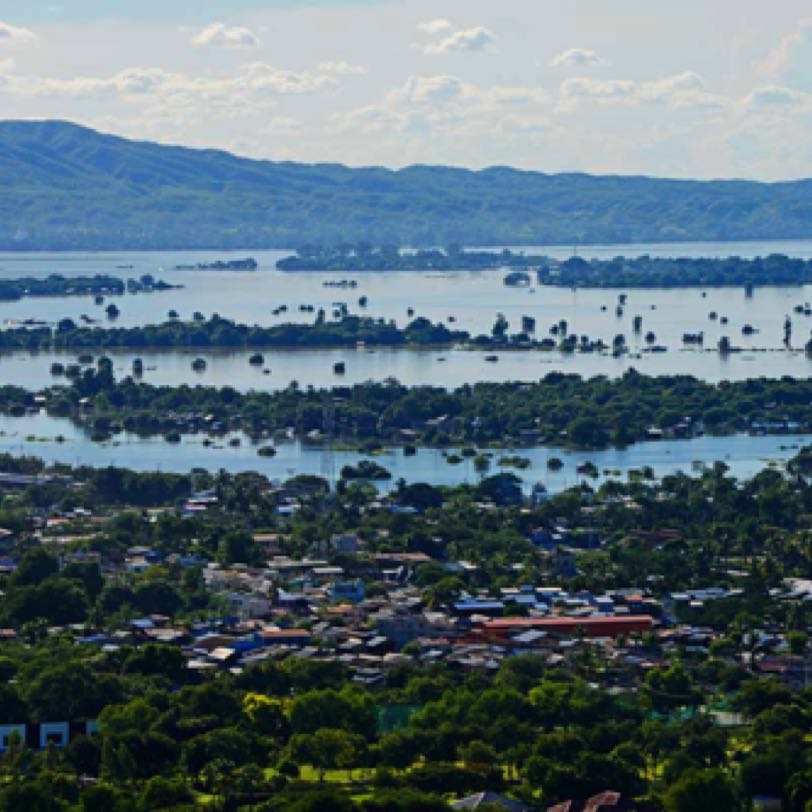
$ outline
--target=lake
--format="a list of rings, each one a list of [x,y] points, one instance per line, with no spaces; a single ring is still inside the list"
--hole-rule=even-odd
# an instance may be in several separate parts
[[[0,452],[40,457],[50,463],[59,462],[75,465],[103,466],[112,465],[144,471],[186,472],[194,467],[235,472],[253,470],[275,479],[285,479],[296,474],[315,474],[334,482],[343,466],[370,457],[353,451],[329,450],[322,445],[291,441],[278,444],[276,457],[258,457],[257,446],[242,434],[234,433],[217,439],[214,446],[203,446],[204,435],[185,435],[179,444],[170,444],[159,438],[144,439],[123,433],[110,442],[94,443],[83,430],[66,419],[52,417],[43,412],[22,417],[0,416]],[[637,443],[629,448],[579,451],[543,446],[515,449],[490,449],[494,455],[490,474],[503,470],[496,464],[502,455],[518,454],[531,460],[530,468],[516,471],[528,488],[540,481],[553,493],[581,482],[575,466],[590,460],[602,471],[617,471],[623,478],[629,470],[650,466],[658,477],[681,470],[688,474],[697,473],[698,464],[724,461],[730,468],[730,473],[740,478],[749,478],[768,465],[786,461],[812,439],[804,435],[763,436],[734,435],[725,437],[704,436],[686,440]],[[478,482],[480,477],[469,458],[456,465],[449,463],[441,450],[421,447],[415,456],[405,456],[400,448],[390,448],[373,458],[391,472],[394,479],[377,484],[385,491],[399,478],[441,485]],[[553,456],[565,462],[562,471],[550,472],[546,462]],[[237,437],[241,444],[234,448],[228,442]]]
[[[568,355],[557,352],[517,351],[499,353],[497,363],[485,362],[486,352],[462,350],[438,350],[377,349],[373,351],[352,348],[327,350],[304,349],[264,351],[265,365],[261,368],[249,364],[250,352],[199,352],[177,351],[166,353],[107,353],[113,359],[116,378],[130,374],[133,357],[141,357],[145,364],[144,381],[157,385],[198,384],[235,387],[241,390],[273,391],[288,386],[293,379],[303,386],[328,387],[393,377],[407,385],[433,385],[451,388],[475,381],[534,381],[553,371],[576,373],[584,376],[603,375],[615,377],[632,368],[649,375],[668,374],[692,375],[713,382],[765,376],[774,378],[786,375],[806,377],[812,374],[812,360],[804,353],[778,350],[734,354],[722,359],[714,352],[676,350],[668,353],[616,358],[606,355]],[[67,380],[50,374],[51,362],[71,363],[76,361],[75,353],[0,353],[0,378],[3,383],[38,389]],[[191,363],[198,355],[208,360],[207,368],[201,372],[191,370]],[[336,375],[332,365],[339,360],[346,363],[346,374]]]
[[[712,381],[760,376],[812,375],[812,361],[802,350],[812,328],[812,318],[792,313],[795,305],[812,301],[812,286],[758,288],[750,299],[738,288],[689,289],[625,290],[629,298],[622,317],[615,316],[618,291],[536,287],[534,291],[504,286],[502,271],[433,273],[403,272],[341,274],[276,272],[273,265],[286,251],[182,252],[0,253],[0,277],[109,273],[125,277],[151,273],[170,282],[187,286],[182,290],[115,297],[122,314],[116,322],[123,327],[165,320],[171,308],[187,319],[196,311],[261,325],[314,319],[312,314],[298,311],[300,305],[330,308],[334,302],[347,302],[352,311],[393,319],[401,326],[408,322],[407,307],[436,322],[454,318],[453,326],[474,333],[489,332],[498,312],[504,313],[515,331],[523,314],[536,318],[538,337],[546,336],[551,325],[565,318],[571,331],[610,343],[617,333],[626,335],[632,354],[618,359],[603,355],[520,352],[501,353],[497,364],[485,363],[483,353],[463,351],[361,350],[282,350],[264,352],[268,374],[248,365],[249,352],[200,352],[210,363],[203,373],[192,372],[189,353],[143,354],[147,368],[144,379],[155,384],[189,382],[273,390],[297,380],[301,385],[328,386],[340,380],[332,372],[335,360],[345,360],[348,369],[341,382],[352,383],[392,376],[406,384],[456,386],[469,381],[536,380],[552,370],[616,376],[633,367],[647,374],[687,373]],[[615,255],[752,256],[778,252],[812,258],[812,241],[707,243],[580,247],[581,256],[611,257]],[[37,318],[49,321],[85,314],[106,323],[103,308],[86,298],[40,298],[0,303],[0,322]],[[0,375],[4,381],[38,389],[52,381],[49,370],[53,360],[72,361],[75,356],[19,353],[0,356]],[[261,265],[257,272],[176,271],[176,265],[253,255]],[[745,351],[724,358],[714,351],[699,352],[682,349],[683,332],[705,332],[705,346],[713,349],[724,334]],[[643,316],[643,334],[651,330],[669,351],[663,354],[640,354],[646,344],[631,331],[634,315]],[[785,352],[781,344],[785,316],[792,315],[794,352]],[[562,258],[571,255],[572,248],[537,246],[525,250]],[[133,353],[115,355],[117,374],[129,374]],[[323,282],[343,278],[357,280],[357,289],[326,288]],[[708,318],[711,311],[730,320],[724,325]],[[741,335],[745,323],[759,330],[753,336]],[[356,304],[362,294],[369,299],[366,310]],[[271,312],[284,303],[289,311],[275,316]]]
[[[147,273],[187,286],[182,290],[116,297],[121,313],[118,324],[133,325],[163,321],[171,308],[187,319],[195,311],[262,325],[314,318],[297,310],[300,304],[328,307],[343,300],[354,310],[407,323],[406,307],[437,322],[453,316],[457,327],[475,333],[489,331],[498,312],[503,312],[516,330],[522,314],[536,317],[539,337],[563,317],[572,331],[610,342],[616,333],[625,333],[633,354],[617,359],[608,355],[529,351],[500,352],[497,363],[485,362],[486,353],[465,350],[353,349],[264,350],[264,368],[250,366],[246,351],[143,353],[146,381],[157,384],[198,383],[261,390],[277,390],[295,380],[301,385],[325,386],[394,377],[406,384],[431,384],[450,387],[477,381],[536,380],[555,369],[580,374],[618,376],[632,366],[647,374],[686,373],[712,381],[760,376],[811,375],[812,362],[803,351],[785,351],[781,346],[784,320],[796,304],[812,301],[812,287],[759,287],[750,299],[739,289],[691,289],[627,290],[628,302],[622,317],[614,315],[618,291],[536,287],[535,292],[504,286],[502,272],[324,274],[277,272],[273,265],[286,251],[182,252],[0,253],[0,277],[109,273],[127,278]],[[343,465],[357,462],[363,455],[293,441],[279,445],[276,458],[257,457],[256,448],[244,435],[236,448],[219,438],[216,447],[204,447],[202,436],[186,436],[179,445],[125,435],[98,445],[69,421],[38,414],[22,418],[0,417],[0,450],[74,464],[115,465],[141,470],[185,471],[193,467],[234,471],[253,469],[280,480],[297,473],[312,473],[334,480]],[[638,444],[626,449],[583,453],[541,447],[517,452],[531,460],[531,468],[519,472],[527,485],[542,481],[552,492],[578,483],[576,465],[590,459],[601,469],[625,471],[649,465],[659,476],[676,470],[693,471],[696,461],[724,460],[738,477],[749,477],[772,461],[788,459],[805,438],[733,436]],[[615,255],[752,256],[778,252],[812,258],[812,240],[781,243],[709,243],[595,247],[578,249],[582,256],[610,257]],[[470,460],[452,466],[437,449],[421,449],[411,458],[392,448],[376,458],[398,478],[444,485],[479,480]],[[29,299],[0,305],[0,320],[79,318],[84,313],[104,321],[104,310],[87,297]],[[14,352],[0,355],[0,381],[36,389],[61,380],[50,375],[51,362],[74,362],[75,354]],[[261,263],[257,272],[176,271],[174,266],[252,255]],[[682,333],[704,331],[710,348],[723,334],[746,350],[723,358],[716,352],[683,349]],[[648,355],[630,327],[637,314],[643,316],[643,333],[651,329],[669,352]],[[812,329],[812,319],[793,314],[793,344],[803,346]],[[112,353],[116,375],[129,375],[134,353]],[[526,250],[558,257],[570,256],[570,248],[540,246]],[[358,281],[355,290],[323,285],[342,277]],[[548,472],[546,462],[553,455],[566,461],[562,472]],[[209,361],[205,372],[192,372],[191,362],[199,353]],[[332,364],[345,360],[346,375],[335,376]],[[730,320],[725,326],[708,318],[712,310]],[[740,334],[745,323],[760,330],[749,338]],[[289,312],[274,317],[271,310],[286,303]],[[369,297],[366,312],[356,305],[360,295]],[[509,449],[495,450],[492,472],[499,470],[495,460]]]

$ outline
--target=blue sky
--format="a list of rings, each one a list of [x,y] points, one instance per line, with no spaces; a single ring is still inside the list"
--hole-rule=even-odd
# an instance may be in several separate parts
[[[28,24],[59,21],[86,21],[108,19],[148,21],[178,21],[199,19],[203,16],[227,16],[249,11],[308,6],[344,6],[377,4],[387,0],[186,0],[81,0],[0,0],[0,19]]]
[[[633,0],[155,0],[0,0],[0,116],[7,118],[63,118],[128,137],[227,149],[258,158],[399,166],[411,163],[443,163],[476,167],[503,164],[549,171],[579,171],[685,177],[742,177],[766,179],[812,177],[812,17],[807,0],[682,0],[678,3]]]

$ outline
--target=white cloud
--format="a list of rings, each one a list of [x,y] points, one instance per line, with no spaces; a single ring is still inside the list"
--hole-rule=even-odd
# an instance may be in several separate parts
[[[704,78],[691,70],[679,74],[643,82],[621,79],[597,79],[589,77],[576,77],[565,80],[560,87],[559,98],[564,109],[575,107],[580,101],[591,100],[606,104],[617,103],[631,105],[659,103],[681,108],[696,107],[718,107],[723,104],[722,100],[708,92]]]
[[[235,84],[239,86],[244,85],[255,90],[268,90],[282,95],[311,93],[319,90],[332,89],[337,86],[336,80],[330,76],[316,73],[302,72],[280,69],[262,62],[256,62],[242,67],[243,74],[235,77]]]
[[[192,40],[193,44],[200,46],[211,46],[237,48],[252,48],[259,46],[259,41],[255,34],[248,28],[238,26],[230,27],[221,22],[214,22],[199,32]]]
[[[550,101],[549,94],[541,88],[531,87],[500,85],[486,87],[464,82],[455,76],[445,75],[434,76],[410,76],[402,86],[386,94],[382,104],[391,109],[397,108],[434,107],[454,108],[455,113],[493,111],[532,105],[547,105]]]
[[[425,33],[434,35],[444,33],[453,29],[453,27],[450,21],[446,19],[438,18],[418,24],[417,28]]]
[[[753,89],[743,100],[745,109],[755,112],[782,112],[801,109],[808,110],[812,109],[812,95],[787,87],[775,85],[768,85]]]
[[[704,91],[706,90],[706,83],[700,75],[692,71],[686,71],[682,73],[651,81],[646,82],[641,85],[641,96],[651,98],[658,99],[674,93]]]
[[[456,52],[479,52],[484,50],[495,43],[496,37],[490,30],[481,26],[468,29],[455,31],[437,42],[426,45],[423,49],[425,53],[438,55]]]
[[[386,93],[378,108],[389,110],[411,111],[431,108],[435,111],[442,109],[457,116],[468,116],[549,105],[551,98],[544,88],[503,85],[484,87],[463,81],[457,77],[449,75],[410,76],[403,85]],[[373,105],[358,109],[368,110],[377,105]]]
[[[364,134],[395,133],[406,134],[424,139],[432,136],[466,138],[493,137],[493,133],[516,134],[539,134],[548,126],[547,112],[550,106],[550,96],[542,88],[501,85],[483,87],[450,75],[412,76],[401,86],[387,93],[378,104],[367,105],[332,116],[332,121],[339,130],[353,130]]]
[[[804,48],[809,49],[812,44],[812,17],[799,22],[795,30],[783,37],[776,48],[771,51],[760,66],[760,71],[768,75],[781,75],[788,71],[799,54]]]
[[[576,77],[565,80],[562,84],[560,90],[560,97],[570,100],[583,98],[604,99],[630,98],[634,95],[635,83],[629,80],[620,80],[614,79],[600,80],[587,77]]]
[[[341,75],[362,75],[367,73],[367,69],[364,65],[355,64],[340,60],[338,61],[330,61],[322,62],[318,65],[318,69],[326,73]]]
[[[235,104],[261,102],[275,96],[307,94],[336,87],[336,79],[325,74],[283,70],[259,61],[241,66],[235,73],[220,75],[193,75],[156,68],[133,67],[106,77],[81,76],[68,78],[15,74],[9,75],[8,80],[0,89],[6,94],[23,98],[28,97],[61,96],[100,98],[116,96],[129,103],[144,101],[191,106],[197,104],[205,111],[206,105],[214,103]]]
[[[514,0],[507,16],[499,4],[469,0],[450,5],[406,3],[266,3],[243,18],[224,11],[200,15],[190,29],[146,15],[126,22],[109,13],[78,22],[71,3],[60,0],[65,12],[41,27],[0,11],[0,20],[32,28],[46,48],[3,27],[0,36],[0,116],[10,118],[69,118],[135,137],[193,145],[235,148],[257,157],[397,165],[409,162],[516,165],[548,171],[636,172],[679,175],[783,177],[812,174],[811,109],[805,94],[812,92],[812,45],[809,24],[795,22],[812,14],[799,0],[791,0],[796,12],[755,4],[744,22],[734,15],[704,15],[715,27],[713,49],[697,33],[697,18],[677,4],[647,4],[656,26],[618,26],[616,4],[591,2],[588,16],[571,4],[558,5],[554,22],[538,0]],[[226,47],[192,47],[190,40],[217,19],[223,28],[247,26],[259,48]],[[458,33],[483,25],[499,38],[483,52],[470,52]],[[552,77],[546,93],[535,81],[538,69]],[[763,59],[775,73],[755,73]],[[697,75],[669,66],[694,67]],[[605,32],[613,31],[610,50]]]
[[[54,95],[75,97],[116,95],[127,96],[139,96],[148,94],[162,87],[190,87],[195,82],[199,88],[203,86],[204,82],[169,73],[157,68],[130,68],[108,77],[74,77],[67,79],[56,77],[17,74],[10,77],[4,91],[11,95],[22,97],[33,97]]]
[[[391,104],[400,103],[440,105],[461,97],[464,91],[464,85],[458,78],[446,75],[439,75],[430,77],[421,77],[411,76],[401,88],[391,92],[387,96],[387,102]]]
[[[571,48],[556,55],[549,63],[551,67],[582,67],[599,66],[607,63],[593,50],[582,48]]]
[[[331,118],[333,123],[341,130],[355,130],[370,134],[382,132],[391,132],[402,130],[407,117],[405,114],[377,105],[368,105],[344,112],[334,114]]]
[[[2,21],[0,21],[0,44],[7,43],[15,43],[30,42],[38,39],[35,33],[27,29],[20,27],[16,27]]]
[[[122,71],[109,79],[95,79],[75,80],[73,84],[79,89],[85,85],[91,89],[95,86],[104,88],[108,87],[121,93],[135,95],[148,93],[164,85],[179,84],[183,83],[181,77],[157,68],[133,68]],[[70,87],[71,83],[66,81],[65,86]]]
[[[7,74],[11,72],[15,69],[16,65],[14,58],[8,57],[10,58],[0,59],[0,75]]]
[[[692,71],[687,71],[682,73],[660,79],[642,83],[639,88],[638,94],[641,101],[646,102],[663,102],[676,107],[716,107],[721,106],[722,102],[719,98],[708,92],[705,80],[698,74]]]

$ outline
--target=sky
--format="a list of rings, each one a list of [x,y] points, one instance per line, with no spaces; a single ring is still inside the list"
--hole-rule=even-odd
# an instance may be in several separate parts
[[[479,168],[502,164],[548,172],[570,171],[702,178],[733,177],[778,180],[812,176],[812,8],[806,0],[679,0],[313,0],[0,0],[0,118],[61,118],[127,137],[200,147],[215,147],[258,158],[398,167],[419,162]]]

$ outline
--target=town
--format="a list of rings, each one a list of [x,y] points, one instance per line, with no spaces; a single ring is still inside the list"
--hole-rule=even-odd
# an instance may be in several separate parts
[[[479,485],[444,488],[401,482],[385,496],[364,480],[341,480],[335,490],[317,476],[274,481],[257,474],[138,474],[120,469],[48,468],[33,459],[4,458],[2,492],[0,671],[6,673],[0,743],[4,756],[75,772],[86,793],[108,798],[98,777],[135,780],[142,792],[255,803],[278,797],[325,803],[370,792],[385,799],[399,786],[419,795],[409,810],[468,803],[479,792],[505,808],[550,808],[615,793],[612,808],[674,808],[660,771],[680,790],[743,794],[764,810],[788,800],[759,759],[775,759],[773,737],[804,731],[812,663],[805,610],[812,598],[806,504],[812,504],[812,489],[802,474],[804,451],[787,468],[737,483],[720,463],[699,475],[605,481],[596,491],[586,483],[554,496],[537,489],[523,493],[514,474],[483,475]],[[620,743],[600,745],[591,758],[612,759],[591,774],[558,775],[531,745],[533,726],[584,724],[562,694],[558,724],[537,717],[559,691],[587,692],[593,702],[618,702],[633,730],[712,739],[739,764],[724,771],[704,749],[676,764],[667,752],[638,764]],[[230,776],[216,780],[205,771],[187,783],[171,778],[172,763],[188,764],[204,741],[219,754],[221,736]],[[475,686],[497,703],[487,719],[466,721],[446,704]],[[142,761],[138,754],[165,726],[170,705],[173,724],[192,725],[160,759]],[[183,708],[213,693],[222,694],[233,716],[194,721]],[[530,725],[531,740],[517,750],[512,735],[501,745],[486,729],[499,724]],[[362,703],[358,719],[328,709],[329,726],[306,713],[309,704]],[[419,749],[426,724],[448,728],[445,755]],[[31,682],[18,679],[44,656],[53,664]],[[251,768],[263,778],[241,786],[236,774]],[[528,709],[515,720],[513,702]]]

